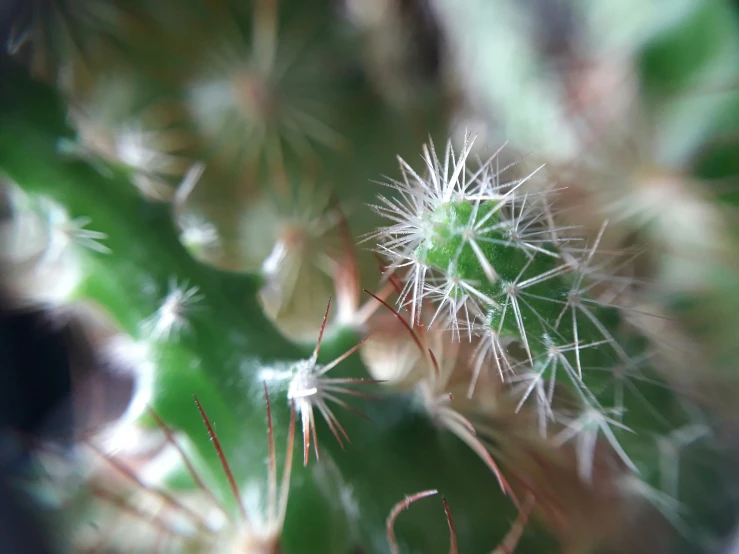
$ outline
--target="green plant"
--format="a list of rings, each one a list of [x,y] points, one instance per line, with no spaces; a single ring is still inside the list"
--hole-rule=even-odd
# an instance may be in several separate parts
[[[537,125],[512,124],[513,145],[489,153],[479,139],[450,140],[440,156],[430,140],[422,149],[422,171],[405,161],[427,133],[447,137],[440,94],[407,67],[419,52],[405,51],[402,8],[354,2],[346,10],[361,33],[370,68],[360,72],[358,45],[336,30],[336,16],[323,3],[310,13],[318,24],[314,42],[301,42],[301,11],[266,0],[247,6],[239,2],[119,3],[108,0],[77,13],[68,2],[32,30],[17,52],[30,58],[34,79],[24,67],[8,63],[0,99],[0,168],[8,177],[13,219],[3,233],[7,269],[4,284],[21,304],[44,305],[59,325],[81,325],[94,345],[97,365],[110,366],[134,383],[126,411],[101,426],[86,403],[78,427],[79,442],[71,454],[42,445],[35,489],[41,503],[57,516],[58,542],[75,551],[296,552],[443,552],[483,552],[515,546],[522,552],[644,551],[709,548],[727,532],[737,512],[731,454],[712,436],[727,413],[723,393],[733,391],[732,361],[720,366],[715,328],[733,321],[730,308],[707,309],[701,295],[732,301],[733,264],[721,262],[736,251],[728,223],[707,226],[701,217],[685,223],[721,238],[721,249],[707,251],[695,288],[682,283],[661,297],[644,280],[636,247],[622,248],[627,231],[640,232],[659,270],[648,275],[664,287],[679,256],[665,250],[665,226],[640,227],[590,179],[602,157],[584,148],[575,116],[550,127],[557,86],[513,79],[509,90],[469,77],[467,40],[476,37],[470,8],[440,19],[443,34],[458,39],[443,62],[461,71],[463,106],[533,120]],[[536,171],[514,155],[534,143],[548,164]],[[386,173],[396,153],[403,156],[383,195],[366,183]],[[704,315],[714,327],[702,332],[674,321],[680,313]],[[571,189],[584,190],[597,210],[567,209]],[[500,25],[527,20],[522,9],[500,2]],[[529,34],[508,28],[526,48],[523,69],[538,56]],[[433,490],[442,492],[447,520],[431,503],[409,504]],[[664,159],[686,161],[686,144],[669,145]],[[295,427],[302,442],[302,464],[293,460]],[[618,33],[575,1],[573,10]],[[652,526],[657,544],[639,538],[641,526]],[[675,27],[657,27],[649,32],[668,41]],[[568,191],[551,179],[576,174]],[[702,242],[671,241],[689,254]],[[674,17],[689,23],[697,13],[687,9]],[[634,205],[661,214],[660,208],[639,199]],[[709,125],[690,135],[702,145]],[[446,2],[435,1],[433,10],[444,15]],[[529,95],[510,103],[518,87]],[[732,105],[724,98],[708,112]]]

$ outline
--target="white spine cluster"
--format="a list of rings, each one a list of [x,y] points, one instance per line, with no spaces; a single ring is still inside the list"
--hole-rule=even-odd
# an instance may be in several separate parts
[[[580,476],[587,482],[592,474],[597,441],[607,441],[626,467],[636,472],[636,466],[617,439],[620,432],[631,430],[622,421],[624,402],[617,394],[617,406],[603,405],[599,390],[591,390],[582,375],[589,371],[612,371],[610,367],[584,367],[582,360],[591,349],[603,349],[614,362],[637,372],[635,357],[626,352],[607,325],[597,315],[600,308],[618,308],[616,301],[600,292],[628,288],[628,284],[595,256],[606,225],[589,245],[571,234],[572,227],[556,226],[549,191],[523,189],[536,172],[504,183],[500,176],[513,165],[500,166],[499,150],[473,170],[467,166],[474,140],[467,136],[458,155],[450,142],[440,159],[431,143],[423,149],[424,176],[400,159],[402,179],[383,183],[395,191],[393,196],[382,196],[374,209],[393,223],[369,236],[378,240],[378,251],[390,260],[389,271],[404,282],[399,291],[399,309],[409,309],[411,325],[449,325],[454,340],[466,339],[476,344],[472,376],[467,395],[471,398],[481,373],[494,370],[518,398],[517,412],[528,401],[536,404],[541,435],[548,435],[548,422],[556,422],[555,446],[573,441],[577,452]],[[555,380],[568,382],[582,406],[579,411],[565,413],[554,410]],[[513,274],[495,266],[508,260],[489,260],[490,246],[502,247],[521,264]],[[427,250],[441,244],[450,251],[442,256],[445,267],[428,263]],[[476,281],[462,274],[463,252],[469,265],[473,255],[479,268]],[[465,203],[465,217],[459,220],[453,206]]]
[[[143,322],[144,331],[148,333],[153,341],[176,339],[180,333],[188,329],[189,325],[189,315],[198,308],[197,304],[204,299],[197,286],[189,287],[187,283],[179,284],[173,278],[169,284],[169,291],[157,311]]]
[[[458,333],[461,322],[458,315],[462,314],[467,329],[471,329],[471,319],[485,312],[483,307],[499,304],[479,290],[478,283],[470,282],[456,275],[453,261],[446,271],[430,267],[416,256],[420,245],[436,240],[434,215],[446,204],[453,201],[470,201],[476,214],[482,202],[493,200],[497,203],[497,208],[478,218],[473,216],[463,224],[453,221],[443,222],[454,228],[454,232],[463,237],[462,245],[470,245],[490,282],[497,280],[496,270],[479,247],[485,241],[492,240],[485,236],[494,228],[507,231],[509,238],[505,242],[519,246],[525,251],[535,252],[543,250],[537,244],[548,239],[537,230],[531,232],[527,229],[548,212],[532,207],[535,194],[521,195],[516,192],[534,175],[502,184],[498,177],[512,166],[500,167],[498,161],[499,149],[475,171],[468,169],[467,160],[475,141],[467,136],[462,151],[456,156],[451,142],[447,143],[443,161],[439,159],[432,142],[425,146],[423,159],[428,175],[425,179],[403,160],[399,159],[403,181],[391,180],[384,184],[398,192],[399,198],[379,197],[381,204],[372,207],[381,215],[395,223],[380,229],[368,238],[380,238],[379,251],[391,261],[389,270],[404,270],[408,276],[399,301],[402,307],[410,306],[412,323],[417,323],[423,301],[428,299],[437,307],[437,315],[445,310],[453,316],[447,319]],[[489,221],[499,212],[506,214],[505,221],[493,226]]]

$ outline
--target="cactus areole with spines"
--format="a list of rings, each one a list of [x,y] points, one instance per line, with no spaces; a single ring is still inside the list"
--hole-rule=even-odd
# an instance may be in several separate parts
[[[624,394],[623,385],[614,378],[615,368],[623,366],[651,376],[650,368],[639,366],[647,345],[645,340],[627,331],[620,306],[602,292],[611,293],[615,284],[623,285],[626,280],[611,272],[620,263],[599,255],[598,246],[604,227],[590,245],[572,233],[573,229],[555,226],[552,208],[553,195],[544,191],[524,192],[524,186],[535,174],[505,182],[500,179],[510,167],[499,168],[497,161],[498,151],[491,159],[474,167],[467,161],[474,141],[468,135],[458,155],[449,142],[441,159],[430,142],[423,150],[424,171],[417,171],[401,159],[402,180],[386,183],[401,197],[382,197],[375,210],[395,223],[371,235],[380,239],[379,250],[390,259],[390,271],[399,271],[405,282],[398,305],[411,311],[411,322],[418,323],[425,304],[432,304],[430,325],[446,325],[458,340],[483,339],[469,392],[471,397],[480,371],[498,371],[501,380],[517,385],[520,391],[519,410],[526,401],[536,404],[542,434],[546,436],[548,423],[562,423],[566,418],[555,408],[557,383],[565,385],[576,405],[568,407],[565,426],[554,440],[576,440],[581,478],[590,480],[597,442],[605,440],[628,470],[638,471],[633,455],[645,447],[642,432],[662,430],[664,420],[658,413],[670,396],[658,387],[638,394]],[[652,409],[658,414],[653,423],[644,427],[645,420],[635,418]],[[633,420],[643,426],[637,434],[629,426]]]

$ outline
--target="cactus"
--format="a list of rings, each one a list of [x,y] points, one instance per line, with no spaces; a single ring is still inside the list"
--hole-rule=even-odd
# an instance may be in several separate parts
[[[566,435],[602,434],[632,471],[637,468],[615,436],[630,437],[618,431],[632,428],[622,417],[655,424],[655,433],[671,410],[664,405],[664,394],[641,387],[638,399],[624,393],[628,379],[653,378],[654,370],[644,367],[644,340],[621,336],[626,314],[619,307],[620,298],[613,288],[628,282],[595,256],[603,229],[590,246],[566,234],[568,228],[552,226],[551,209],[542,193],[526,194],[518,192],[530,177],[500,184],[500,173],[492,170],[489,161],[473,172],[465,165],[471,143],[466,145],[457,159],[450,143],[442,163],[429,145],[424,156],[429,177],[422,179],[404,162],[403,181],[394,183],[407,203],[401,204],[385,197],[379,211],[397,223],[381,230],[381,250],[392,259],[391,267],[408,267],[400,302],[409,305],[412,321],[420,317],[424,301],[430,301],[436,310],[427,325],[431,326],[441,313],[450,320],[452,333],[459,337],[462,327],[482,338],[468,395],[472,397],[480,370],[496,368],[503,380],[522,381],[525,389],[518,408],[531,397],[536,404],[543,435],[548,420],[552,420],[555,383],[566,384],[582,409],[567,426],[579,428]],[[581,451],[581,478],[590,478],[592,452]],[[583,449],[595,446],[595,438],[583,438]],[[521,351],[515,359],[507,353],[514,347]],[[652,417],[642,410],[652,410]]]
[[[470,512],[479,514],[480,525],[459,539],[471,548],[493,542],[496,531],[485,522],[496,507],[497,487],[475,455],[441,435],[411,410],[403,396],[384,397],[381,403],[361,397],[347,406],[368,415],[372,423],[350,413],[337,424],[321,397],[344,404],[344,383],[369,379],[353,355],[333,369],[331,364],[362,341],[351,327],[325,335],[320,351],[287,342],[260,313],[254,279],[211,269],[195,261],[180,243],[169,205],[147,199],[120,178],[104,185],[117,200],[100,204],[94,193],[101,177],[89,163],[56,155],[57,131],[25,135],[30,142],[3,141],[3,167],[25,191],[15,190],[17,216],[32,219],[59,246],[49,249],[42,243],[41,262],[34,271],[48,279],[30,288],[33,302],[43,301],[59,319],[77,317],[109,331],[96,339],[99,360],[135,375],[135,390],[126,412],[112,425],[83,442],[77,465],[87,467],[78,478],[91,482],[100,530],[110,527],[121,512],[121,497],[138,519],[152,519],[160,504],[146,505],[150,488],[191,507],[184,515],[169,501],[164,503],[166,517],[174,518],[179,533],[191,532],[193,541],[204,541],[204,522],[192,519],[192,506],[212,506],[212,502],[188,474],[184,458],[195,467],[211,493],[237,519],[240,500],[261,537],[275,520],[266,515],[267,482],[263,460],[270,458],[264,446],[263,381],[270,387],[276,445],[284,443],[292,397],[303,426],[305,455],[311,439],[321,460],[293,466],[289,487],[289,502],[279,542],[283,551],[344,552],[357,543],[381,552],[386,548],[385,519],[398,494],[396,486],[422,488],[438,483],[454,500],[470,499]],[[146,541],[156,539],[157,527],[145,532],[120,531],[126,542],[107,541],[105,532],[90,541],[89,520],[82,511],[77,524],[66,523],[81,547],[94,547],[100,541],[108,548],[146,548]],[[236,499],[191,395],[195,394],[212,425],[241,493]],[[404,539],[415,548],[432,551],[446,537],[418,525],[406,530]],[[28,152],[50,152],[49,165],[16,164]],[[55,500],[61,508],[74,504],[89,488],[82,486]],[[49,91],[27,82],[19,90],[34,90],[48,107],[55,102]],[[183,457],[151,415],[149,407],[170,430],[187,456]],[[136,481],[119,478],[133,467],[142,469]],[[95,213],[103,205],[107,214],[81,221],[82,213]],[[20,300],[29,282],[17,280],[15,292]],[[319,373],[327,369],[343,371],[336,381]],[[198,517],[218,529],[218,519],[206,520],[215,507]],[[4,128],[11,129],[12,119],[29,117],[30,113],[9,115]],[[115,497],[114,511],[98,507]],[[318,328],[326,318],[319,312],[315,317]],[[229,538],[234,528],[220,527]],[[60,274],[50,267],[72,268]],[[374,394],[372,390],[357,389],[357,394]],[[210,327],[217,316],[220,330]],[[476,496],[484,485],[488,494]],[[149,222],[142,227],[139,213]],[[400,433],[387,431],[398,424]],[[340,439],[320,440],[328,434]],[[501,532],[508,522],[501,516]],[[283,402],[273,400],[280,391]],[[121,487],[110,490],[109,481]],[[183,545],[166,543],[168,549]]]
[[[609,90],[612,112],[571,116],[560,110],[557,72],[526,80],[542,62],[527,25],[529,8],[496,2],[499,32],[482,36],[470,15],[488,16],[470,0],[459,10],[443,0],[430,1],[430,9],[390,2],[347,1],[344,14],[360,33],[343,35],[335,13],[321,2],[311,13],[318,32],[306,43],[305,11],[274,2],[104,3],[62,2],[27,29],[15,28],[0,95],[0,163],[10,215],[3,229],[3,286],[21,308],[44,308],[52,325],[74,329],[92,346],[92,361],[129,394],[115,415],[84,382],[75,396],[75,440],[72,447],[29,438],[36,459],[23,478],[51,522],[60,551],[308,553],[391,552],[663,552],[709,550],[728,533],[739,507],[732,453],[718,438],[732,420],[733,364],[723,326],[731,328],[735,245],[729,220],[711,200],[693,204],[695,184],[677,171],[720,126],[716,115],[735,108],[735,94],[701,102],[701,117],[676,109],[655,110],[654,166],[671,169],[625,177],[618,191],[660,187],[685,193],[687,241],[671,236],[668,208],[641,196],[627,207],[593,177],[609,167],[608,137],[590,151],[579,117],[599,132],[610,127],[602,118],[626,113],[615,90]],[[683,27],[706,28],[726,6],[718,2],[702,7],[689,2],[662,26],[648,18],[617,22],[575,2],[560,4],[587,24],[578,44],[592,44],[599,29],[618,48],[624,28],[633,32],[624,63],[645,59],[643,104],[659,105],[668,64],[647,68]],[[517,65],[503,71],[508,88],[475,71],[475,47],[505,54],[512,43],[521,46]],[[685,62],[688,85],[724,74],[733,58],[726,19],[715,65]],[[403,47],[410,36],[430,41],[438,26],[442,72],[419,72],[424,50]],[[490,125],[457,141],[460,115],[503,122],[504,138]],[[454,120],[445,122],[441,75],[451,76]],[[573,206],[573,189],[598,210]],[[419,499],[441,492],[444,510]],[[692,132],[679,137],[670,130],[686,121]],[[645,251],[656,272],[637,265]],[[519,154],[534,147],[536,166]],[[397,154],[401,172],[389,173]],[[421,165],[407,162],[421,150]]]

